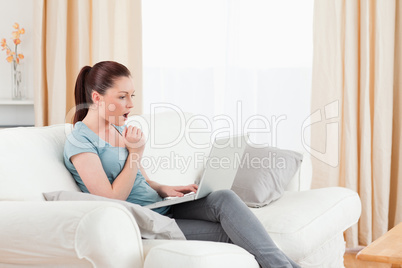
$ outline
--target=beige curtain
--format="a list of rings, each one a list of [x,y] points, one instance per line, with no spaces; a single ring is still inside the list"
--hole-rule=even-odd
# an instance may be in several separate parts
[[[402,128],[402,85],[401,74],[402,2],[393,0],[316,0],[314,10],[314,49],[312,99],[312,112],[321,111],[325,114],[329,113],[336,116],[324,117],[311,127],[311,147],[320,153],[313,160],[313,187],[342,186],[352,189],[359,193],[362,203],[362,213],[358,224],[346,231],[347,248],[368,244],[402,221],[402,177],[400,167],[402,167],[402,146],[401,142]],[[332,128],[332,133],[327,133],[329,124],[335,124],[336,128]],[[329,155],[336,155],[340,155],[334,160]]]
[[[140,114],[142,110],[142,50],[141,0],[35,0],[34,20],[35,28],[34,44],[35,58],[34,62],[35,68],[34,80],[35,120],[35,126],[43,126],[67,122],[72,122],[74,111],[74,90],[75,80],[81,68],[86,65],[92,66],[99,61],[110,60],[117,61],[127,66],[133,75],[136,91],[135,107],[132,114]]]

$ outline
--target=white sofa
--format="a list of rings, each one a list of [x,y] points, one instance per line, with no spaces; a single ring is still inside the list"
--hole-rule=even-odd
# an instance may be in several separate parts
[[[70,123],[46,127],[5,129],[0,131],[0,267],[143,267],[147,268],[210,267],[259,267],[252,255],[236,245],[221,243],[196,241],[142,240],[136,223],[132,215],[122,205],[110,202],[66,201],[49,202],[44,200],[42,193],[60,190],[79,191],[72,177],[65,167],[63,161],[63,147],[66,136],[72,129]],[[290,183],[283,197],[265,207],[252,210],[261,221],[276,244],[291,258],[304,267],[343,267],[343,256],[345,249],[343,232],[359,220],[361,209],[360,199],[357,194],[350,190],[338,187],[310,190],[311,176],[311,166],[308,154],[304,154],[302,166]],[[197,122],[187,114],[184,119],[170,113],[158,115],[154,121],[149,116],[133,117],[149,138],[144,156],[150,159],[173,159],[175,154],[186,157],[199,153],[208,153],[209,148],[195,148],[187,143],[188,137],[198,144],[207,143],[210,137],[208,133],[195,133]],[[166,184],[190,184],[200,176],[203,167],[194,163],[186,170],[164,166],[158,169],[150,162],[146,167],[148,175],[153,179]],[[161,145],[175,140],[177,136],[183,137],[176,143],[160,149]],[[182,133],[183,123],[187,129]]]

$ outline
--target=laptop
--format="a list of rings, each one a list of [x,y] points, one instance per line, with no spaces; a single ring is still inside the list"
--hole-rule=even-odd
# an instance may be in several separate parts
[[[196,200],[202,198],[214,191],[227,189],[231,189],[233,183],[239,166],[241,162],[246,146],[248,135],[239,135],[228,137],[215,139],[208,158],[202,176],[198,185],[198,189],[196,193],[191,193],[187,194],[182,197],[168,197],[161,201],[145,206],[146,207],[152,209]]]

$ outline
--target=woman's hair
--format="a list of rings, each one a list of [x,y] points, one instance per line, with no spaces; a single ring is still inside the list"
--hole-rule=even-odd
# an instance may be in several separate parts
[[[88,66],[83,67],[80,72],[77,78],[75,88],[75,100],[76,110],[73,123],[75,123],[84,119],[88,112],[89,106],[94,103],[91,96],[93,90],[97,92],[101,95],[104,95],[109,88],[113,87],[115,80],[121,77],[131,77],[130,71],[123,65],[119,63],[112,61],[103,61],[96,64],[92,67]]]

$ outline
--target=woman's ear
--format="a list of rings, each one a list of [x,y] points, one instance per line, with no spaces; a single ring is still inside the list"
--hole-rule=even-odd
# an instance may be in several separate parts
[[[101,101],[102,97],[99,93],[93,90],[91,95],[93,102],[97,107],[100,101]]]

